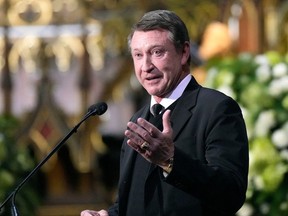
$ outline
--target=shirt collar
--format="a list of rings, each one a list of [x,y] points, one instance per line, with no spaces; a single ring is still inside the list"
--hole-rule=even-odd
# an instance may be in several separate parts
[[[179,98],[183,93],[185,89],[189,83],[191,79],[192,78],[190,74],[186,76],[178,85],[171,93],[171,94],[166,97],[165,97],[161,100],[160,104],[165,107],[165,109],[167,108]],[[156,102],[152,95],[151,97],[150,110],[151,112],[151,108]]]

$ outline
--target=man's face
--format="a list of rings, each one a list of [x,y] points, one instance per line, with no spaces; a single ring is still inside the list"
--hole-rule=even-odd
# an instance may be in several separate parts
[[[184,64],[186,63],[189,56],[187,53],[187,48],[189,51],[189,45],[185,46],[182,52],[177,52],[175,47],[171,40],[168,37],[169,33],[165,30],[153,30],[149,31],[135,31],[132,38],[130,46],[131,46],[131,52],[134,63],[134,67],[136,75],[139,81],[149,94],[154,96],[157,98],[162,98],[172,92],[177,85],[183,77],[187,75],[187,73],[184,73],[182,69]]]

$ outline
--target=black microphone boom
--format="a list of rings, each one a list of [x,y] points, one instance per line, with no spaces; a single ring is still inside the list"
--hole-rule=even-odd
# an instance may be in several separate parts
[[[7,198],[1,205],[0,208],[0,212],[1,214],[1,210],[10,199],[12,198],[12,206],[11,211],[13,216],[18,216],[18,212],[15,203],[16,194],[29,179],[47,162],[53,154],[57,152],[65,143],[71,136],[72,134],[77,132],[77,130],[83,122],[91,116],[96,115],[100,115],[104,114],[107,110],[107,105],[105,102],[101,102],[96,104],[92,105],[88,108],[88,111],[81,121],[75,126],[71,129],[69,133],[60,141],[44,159],[30,172],[27,176],[16,188]]]

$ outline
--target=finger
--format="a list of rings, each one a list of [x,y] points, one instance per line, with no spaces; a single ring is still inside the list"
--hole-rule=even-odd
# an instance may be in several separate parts
[[[100,210],[98,213],[102,216],[109,216],[107,211],[105,210]]]
[[[85,211],[82,211],[80,215],[82,216],[86,216],[90,215],[88,210],[83,210]]]
[[[147,139],[145,140],[150,141],[151,137],[155,138],[159,137],[159,136],[161,132],[159,129],[149,122],[142,118],[140,118],[137,120],[137,124],[142,127],[145,131],[145,134],[142,135],[144,139]]]
[[[96,212],[98,211],[87,210],[85,210],[81,212],[81,216],[98,216],[100,215]]]
[[[130,140],[132,139],[128,139],[127,142],[128,145],[135,150],[140,153],[144,153],[146,151],[143,149],[141,149],[141,145],[137,144],[132,141]]]
[[[138,135],[138,134],[131,130],[126,130],[124,134],[125,134],[125,135],[129,140],[129,144],[133,146],[135,148],[137,148],[141,146],[145,140]]]
[[[128,145],[138,152],[142,154],[143,152],[144,154],[145,150],[141,148],[141,145],[146,142],[145,140],[131,130],[126,130],[124,133],[127,138],[128,138],[127,143]]]
[[[138,145],[134,143],[129,139],[128,138],[127,143],[128,145],[144,157],[144,158],[150,162],[151,162],[148,157],[150,156],[150,151],[148,148],[147,150],[143,149]]]
[[[150,142],[151,140],[151,134],[150,134],[153,128],[155,128],[154,126],[145,120],[141,118],[140,117],[137,121],[137,123],[130,122],[129,121],[127,125],[132,133],[135,135],[130,138],[132,139],[136,138],[136,143],[141,145],[144,141]],[[132,141],[134,141],[133,139]]]
[[[163,115],[162,120],[163,128],[162,133],[164,133],[170,136],[171,137],[173,130],[171,124],[170,114],[171,116],[171,110],[166,110]]]

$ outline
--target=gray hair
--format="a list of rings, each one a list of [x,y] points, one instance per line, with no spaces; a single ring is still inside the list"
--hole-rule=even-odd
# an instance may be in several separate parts
[[[184,46],[185,42],[189,42],[190,41],[188,31],[186,26],[179,16],[174,13],[174,12],[166,10],[156,10],[145,13],[143,17],[132,27],[131,32],[128,37],[128,45],[130,51],[131,47],[130,48],[132,38],[135,31],[149,31],[153,30],[162,29],[169,31],[169,38],[174,44],[177,51],[182,50]]]

